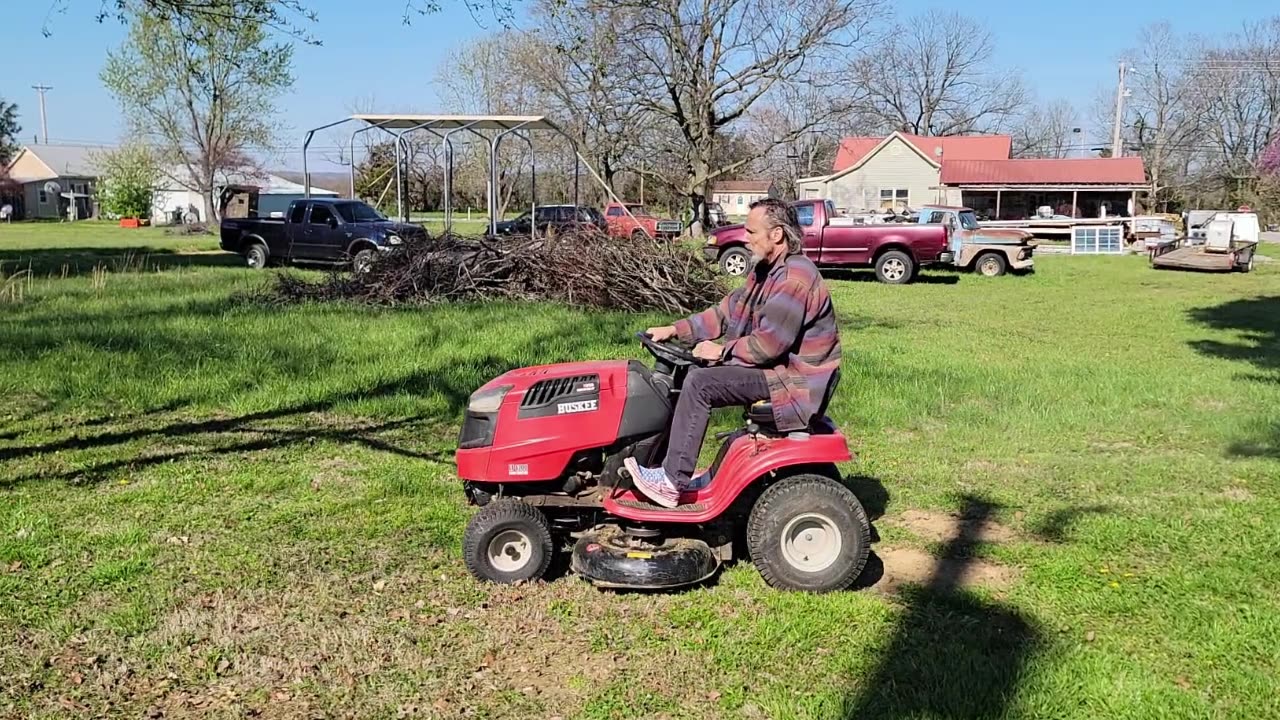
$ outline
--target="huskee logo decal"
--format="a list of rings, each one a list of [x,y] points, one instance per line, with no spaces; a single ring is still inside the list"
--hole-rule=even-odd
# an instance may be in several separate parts
[[[574,402],[560,403],[557,406],[557,414],[568,414],[586,412],[597,410],[598,404],[598,400],[587,400]]]

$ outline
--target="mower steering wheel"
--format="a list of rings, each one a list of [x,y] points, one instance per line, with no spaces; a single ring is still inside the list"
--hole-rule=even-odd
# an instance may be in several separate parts
[[[641,331],[635,334],[645,348],[657,359],[677,367],[701,364],[700,360],[694,356],[691,349],[682,343],[671,341],[664,343],[655,342],[646,332]]]

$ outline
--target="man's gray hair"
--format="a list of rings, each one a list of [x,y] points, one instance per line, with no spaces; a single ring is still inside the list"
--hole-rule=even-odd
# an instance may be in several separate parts
[[[778,227],[782,227],[789,253],[796,254],[803,252],[803,236],[795,208],[780,199],[770,197],[766,197],[751,203],[749,209],[763,208],[768,231]]]

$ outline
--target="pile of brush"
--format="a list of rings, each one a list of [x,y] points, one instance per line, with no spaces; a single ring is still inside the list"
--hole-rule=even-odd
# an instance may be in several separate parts
[[[663,311],[674,315],[706,309],[724,295],[726,288],[714,265],[707,262],[696,247],[676,242],[614,238],[596,231],[574,231],[547,237],[514,236],[495,238],[478,238],[453,235],[411,240],[391,252],[381,253],[366,273],[334,273],[320,282],[311,282],[286,273],[278,276],[268,295],[275,302],[340,300],[386,305],[492,300],[549,301],[621,311]]]

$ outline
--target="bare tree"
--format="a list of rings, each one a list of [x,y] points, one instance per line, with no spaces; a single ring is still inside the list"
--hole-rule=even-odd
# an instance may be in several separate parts
[[[1058,100],[1032,109],[1014,124],[1012,130],[1012,157],[1067,158],[1077,148],[1076,143],[1077,114],[1074,107],[1066,100]]]
[[[526,75],[512,70],[514,61],[511,48],[519,42],[512,31],[458,45],[437,69],[434,82],[442,99],[453,112],[490,115],[525,115],[535,111],[537,105],[535,88]],[[468,203],[477,201],[487,194],[489,145],[472,134],[458,134],[452,137],[458,190],[468,197]],[[528,183],[529,148],[521,143],[507,141],[500,147],[507,159],[499,163],[499,213],[504,212],[520,188]],[[510,148],[514,148],[514,168],[511,159]]]
[[[541,0],[535,11],[539,24],[536,31],[523,33],[511,50],[514,69],[528,77],[537,89],[539,107],[554,117],[575,140],[579,151],[598,170],[605,185],[616,191],[617,174],[629,168],[645,169],[647,157],[633,157],[637,138],[642,135],[648,118],[642,107],[635,102],[626,80],[628,73],[626,49],[613,29],[622,11],[610,8],[588,15],[577,13],[558,13],[558,0]]]
[[[223,22],[208,14],[192,18],[138,15],[132,19],[128,38],[119,50],[110,54],[101,78],[119,102],[134,133],[157,141],[164,161],[178,166],[172,179],[203,197],[205,219],[215,219],[218,208],[212,196],[221,177],[253,167],[250,150],[269,145],[273,135],[271,98],[290,84],[291,47],[268,43],[260,25],[250,22]],[[221,8],[229,14],[251,13],[258,0],[204,0],[209,8]]]
[[[1280,17],[1248,25],[1241,34],[1229,36],[1223,44],[1208,49],[1187,68],[1192,75],[1192,109],[1197,113],[1205,139],[1216,151],[1218,172],[1226,178],[1245,178],[1253,176],[1259,159],[1280,130]]]
[[[1202,129],[1194,82],[1188,73],[1185,59],[1191,39],[1175,35],[1168,23],[1157,23],[1140,31],[1138,47],[1126,53],[1137,69],[1127,77],[1128,96],[1122,131],[1126,147],[1134,149],[1143,159],[1152,188],[1151,197],[1161,209],[1166,209],[1181,196]],[[1110,119],[1115,115],[1113,110],[1106,116]]]
[[[679,168],[678,175],[663,178],[678,189],[695,216],[692,231],[698,235],[707,219],[706,194],[710,183],[746,167],[754,157],[718,163],[716,150],[727,127],[741,120],[769,92],[784,82],[802,82],[837,50],[858,43],[880,0],[797,0],[783,7],[765,0],[622,0],[613,4],[599,0],[567,0],[559,12],[573,21],[613,8],[618,48],[627,63],[629,91],[657,125],[649,132],[665,141],[664,148],[676,162],[660,164]],[[810,128],[800,127],[757,151],[792,141]]]
[[[869,94],[870,109],[877,115],[885,130],[901,130],[920,135],[950,135],[1001,130],[1014,121],[1026,101],[1026,92],[1020,76],[1014,70],[1000,71],[993,67],[994,41],[991,31],[982,24],[958,14],[933,10],[893,28],[878,45],[862,55],[852,64],[851,83],[864,88]]]
[[[849,93],[847,88],[835,83],[789,84],[780,85],[762,106],[754,109],[749,114],[750,129],[747,133],[756,147],[768,148],[752,164],[752,174],[774,180],[788,194],[794,192],[796,180],[829,171],[834,161],[842,136],[849,133],[874,132],[874,128],[858,121],[855,109],[863,98]],[[775,138],[794,137],[790,143],[774,144]]]

